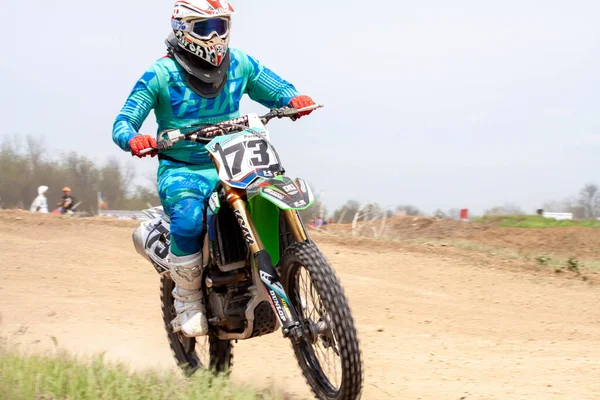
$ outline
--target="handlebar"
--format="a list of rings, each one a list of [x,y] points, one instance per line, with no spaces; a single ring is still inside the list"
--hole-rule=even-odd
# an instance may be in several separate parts
[[[215,137],[247,129],[249,122],[248,115],[212,125],[206,125],[193,130],[194,126],[171,130],[167,130],[160,133],[160,137],[157,144],[157,149],[151,148],[145,149],[140,152],[142,156],[157,150],[157,151],[168,149],[178,142],[185,140],[201,143],[208,143]],[[314,105],[298,109],[287,107],[272,110],[268,113],[260,117],[261,122],[266,125],[273,119],[289,118],[294,119],[299,113],[316,110],[325,106],[319,104]],[[192,129],[188,132],[182,134],[181,129]]]
[[[279,118],[279,119],[287,117],[288,118],[293,118],[297,116],[297,114],[304,112],[311,111],[325,107],[321,104],[315,104],[310,106],[299,109],[287,107],[276,109],[271,110],[271,111],[260,118],[262,122],[266,125],[271,120],[275,118]]]

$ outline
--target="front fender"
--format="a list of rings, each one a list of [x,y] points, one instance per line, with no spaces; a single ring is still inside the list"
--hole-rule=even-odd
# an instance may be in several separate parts
[[[298,178],[294,179],[284,176],[279,176],[272,178],[260,178],[247,189],[248,198],[250,199],[255,196],[260,196],[266,199],[282,210],[304,210],[310,207],[314,203],[315,198],[308,184],[302,179]]]
[[[311,206],[315,200],[313,193],[307,183],[301,179],[293,179],[283,176],[279,176],[272,178],[259,178],[247,188],[249,210],[264,247],[270,255],[275,266],[280,260],[280,210],[304,210]]]

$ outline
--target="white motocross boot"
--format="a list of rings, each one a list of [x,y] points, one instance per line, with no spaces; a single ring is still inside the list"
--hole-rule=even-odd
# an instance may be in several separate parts
[[[202,294],[200,290],[202,277],[202,254],[198,253],[190,256],[175,256],[169,253],[169,265],[171,278],[175,283],[175,287],[172,293],[175,300],[174,303],[177,317],[171,322],[174,332],[181,331],[185,336],[190,337],[202,336],[208,334],[208,326],[205,307],[202,301]]]

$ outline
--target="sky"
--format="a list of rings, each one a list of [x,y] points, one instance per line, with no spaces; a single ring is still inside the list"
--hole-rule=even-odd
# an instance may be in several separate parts
[[[275,121],[269,125],[271,137],[289,174],[307,179],[332,211],[347,200],[374,201],[384,206],[412,204],[429,213],[437,209],[470,208],[475,214],[510,201],[531,213],[545,202],[575,195],[586,182],[600,182],[600,116],[598,112],[600,87],[600,1],[529,0],[493,2],[463,0],[379,1],[322,1],[232,0],[237,12],[233,20],[231,44],[258,59],[325,107],[298,121]],[[112,123],[136,81],[153,62],[165,54],[164,40],[169,33],[172,1],[150,2],[141,0],[86,2],[29,0],[26,7],[19,2],[2,2],[0,9],[4,22],[0,27],[0,39],[4,53],[0,65],[2,136],[29,135],[43,137],[49,148],[49,158],[74,150],[101,162],[115,156],[135,167],[141,183],[156,173],[156,159],[134,159],[111,142]],[[267,111],[247,99],[242,104],[242,113]],[[157,133],[153,113],[142,127],[142,133]]]

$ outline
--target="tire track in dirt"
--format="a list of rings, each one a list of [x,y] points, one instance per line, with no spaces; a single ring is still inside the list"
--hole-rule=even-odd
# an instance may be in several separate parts
[[[365,365],[365,399],[600,399],[600,291],[597,286],[578,281],[504,268],[473,266],[467,259],[449,254],[414,252],[400,246],[357,245],[351,241],[345,244],[319,236],[317,241],[337,270],[348,295],[357,323]],[[0,249],[3,277],[0,287],[1,335],[13,345],[28,351],[54,351],[53,336],[60,346],[78,354],[87,355],[105,351],[108,359],[127,361],[137,368],[174,366],[161,323],[157,276],[152,267],[135,253],[130,238],[132,224],[126,222],[72,221],[25,215],[18,221],[11,215],[0,219]],[[239,343],[234,348],[234,380],[257,387],[285,387],[292,398],[310,398],[288,343],[276,333],[266,337]]]

